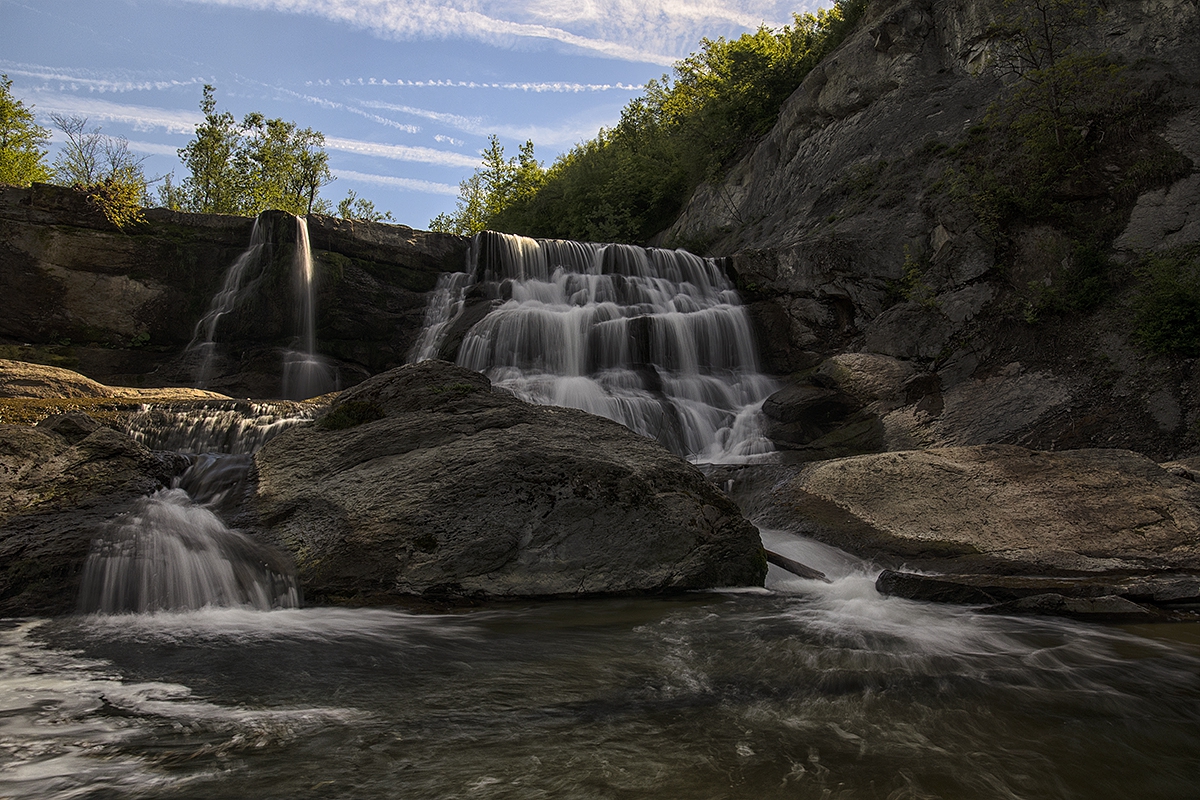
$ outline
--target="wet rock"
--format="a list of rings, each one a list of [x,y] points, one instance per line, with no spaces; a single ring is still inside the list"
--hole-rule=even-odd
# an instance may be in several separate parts
[[[918,600],[975,605],[989,605],[1014,602],[1030,597],[1051,595],[1080,599],[1118,597],[1137,604],[1155,606],[1166,610],[1193,605],[1200,601],[1200,577],[1193,574],[1170,574],[1130,576],[1118,572],[1078,576],[999,575],[973,574],[924,574],[884,569],[876,579],[876,589],[884,594]]]
[[[1158,612],[1117,596],[1091,597],[1065,597],[1054,592],[1026,597],[984,608],[983,612],[997,614],[1042,615],[1061,616],[1084,620],[1119,622],[1153,621],[1163,616]]]
[[[310,427],[293,428],[270,442],[255,457],[258,481],[252,522],[265,538],[294,555],[306,597],[330,600],[382,600],[414,595],[509,596],[647,593],[737,585],[761,585],[767,567],[756,529],[694,467],[616,423],[574,410],[530,405],[492,389],[486,377],[444,362],[423,362],[379,375],[340,395],[328,416]]]
[[[74,609],[81,574],[92,540],[107,521],[128,510],[133,500],[163,487],[187,466],[182,456],[152,452],[124,434],[98,425],[83,415],[72,415],[48,419],[36,427],[0,424],[0,616],[60,613]]]
[[[802,532],[864,556],[943,573],[1056,577],[1109,576],[1200,571],[1200,485],[1170,473],[1143,456],[1120,450],[1034,451],[1019,447],[992,445],[866,455],[808,465],[797,476],[775,487],[765,523]]]

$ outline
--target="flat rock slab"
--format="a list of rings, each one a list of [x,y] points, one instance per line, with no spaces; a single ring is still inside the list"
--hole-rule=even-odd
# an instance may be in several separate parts
[[[251,526],[294,557],[307,599],[370,602],[415,595],[484,597],[648,593],[761,584],[767,567],[757,530],[691,465],[617,423],[574,410],[531,405],[492,389],[486,377],[444,362],[423,362],[376,376],[337,397],[328,415],[313,425],[293,428],[271,441],[255,456],[258,481]]]
[[[1200,572],[1200,484],[1165,470],[1144,456],[1121,450],[1034,451],[1014,446],[992,445],[883,453],[812,464],[774,489],[769,520],[864,556],[941,572],[1056,576],[1108,573]]]

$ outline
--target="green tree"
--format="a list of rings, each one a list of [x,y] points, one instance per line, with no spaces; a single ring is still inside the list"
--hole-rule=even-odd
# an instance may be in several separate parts
[[[54,175],[57,183],[74,186],[86,194],[91,201],[119,229],[143,221],[142,209],[148,202],[147,182],[142,165],[145,159],[132,154],[125,138],[105,135],[100,127],[89,128],[87,117],[55,114],[51,117],[55,124],[68,137],[54,161]]]
[[[245,179],[238,169],[236,157],[241,145],[241,133],[232,114],[228,112],[216,112],[215,87],[205,84],[200,108],[205,116],[205,121],[196,127],[194,139],[177,152],[188,172],[176,190],[168,185],[173,196],[160,197],[171,207],[183,210],[205,213],[244,214],[252,213],[248,202]]]
[[[26,187],[34,181],[50,181],[51,173],[45,162],[47,151],[45,147],[51,135],[47,129],[36,124],[32,110],[21,101],[13,97],[11,92],[12,82],[6,75],[0,74],[0,183]]]
[[[358,221],[381,222],[395,222],[394,218],[390,211],[384,212],[379,212],[372,201],[359,197],[351,188],[345,198],[338,203],[336,212],[337,216],[343,219]]]
[[[698,183],[719,178],[732,159],[772,127],[782,104],[817,63],[845,39],[865,10],[866,0],[837,0],[831,9],[794,17],[793,23],[778,30],[763,28],[732,40],[703,40],[699,51],[675,64],[671,73],[648,83],[643,94],[627,104],[617,125],[569,151],[544,170],[532,157],[532,147],[514,160],[504,159],[493,136],[480,169],[461,185],[457,210],[433,219],[431,226],[467,233],[484,227],[536,236],[616,241],[644,241],[671,224]]]
[[[214,87],[205,85],[201,105],[206,120],[196,128],[195,138],[178,152],[189,174],[177,186],[169,177],[160,189],[160,201],[169,208],[198,212],[254,215],[270,208],[297,214],[329,212],[330,204],[319,196],[320,189],[334,180],[324,148],[324,135],[310,128],[299,128],[296,123],[277,118],[269,119],[257,111],[246,115],[239,126],[230,112],[217,112]]]
[[[455,211],[450,214],[439,214],[430,223],[431,230],[469,235],[486,229],[493,225],[504,211],[518,201],[528,201],[545,182],[545,171],[535,157],[532,140],[521,145],[517,157],[506,158],[504,148],[495,135],[490,135],[488,147],[481,153],[482,163],[472,176],[460,183],[460,192]]]

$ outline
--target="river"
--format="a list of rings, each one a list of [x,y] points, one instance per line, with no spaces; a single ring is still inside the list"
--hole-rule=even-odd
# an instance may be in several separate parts
[[[495,603],[451,613],[395,609],[310,608],[270,611],[227,609],[0,621],[0,798],[651,798],[1195,798],[1200,760],[1200,624],[1104,627],[1048,618],[1009,618],[879,596],[869,567],[820,546],[767,532],[774,546],[829,571],[832,584],[794,579],[772,567],[766,589],[665,598]]]

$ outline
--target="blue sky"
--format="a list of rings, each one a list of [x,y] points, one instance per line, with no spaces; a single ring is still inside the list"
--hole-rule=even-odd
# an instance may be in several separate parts
[[[672,62],[697,49],[701,37],[732,37],[763,24],[775,26],[789,22],[792,14],[831,4],[818,0],[535,0],[521,3],[487,0],[0,0],[0,70],[13,81],[13,94],[31,106],[48,128],[50,112],[85,116],[107,134],[126,137],[152,177],[175,171],[176,181],[184,176],[175,151],[187,143],[200,117],[199,104],[204,83],[216,85],[218,107],[239,117],[254,110],[322,131],[336,181],[322,191],[334,204],[351,189],[403,223],[422,229],[436,213],[453,210],[459,182],[471,174],[490,133],[496,134],[511,156],[527,138],[544,164],[617,121],[621,109],[647,81],[668,71]]]

